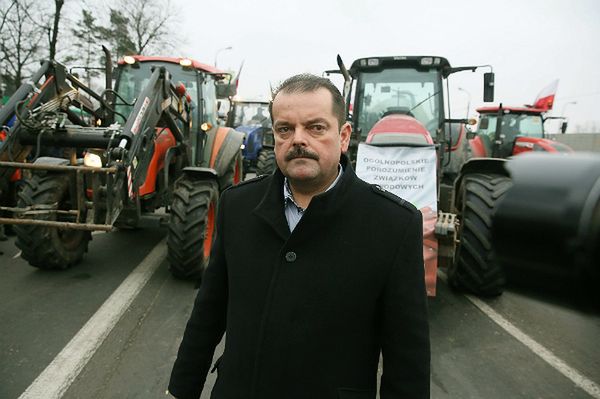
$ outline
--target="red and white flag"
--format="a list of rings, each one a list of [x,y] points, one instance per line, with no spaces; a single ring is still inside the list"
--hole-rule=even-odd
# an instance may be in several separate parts
[[[553,107],[554,100],[557,90],[559,79],[557,79],[547,86],[539,93],[534,102],[533,108],[541,109],[545,111],[551,110]]]

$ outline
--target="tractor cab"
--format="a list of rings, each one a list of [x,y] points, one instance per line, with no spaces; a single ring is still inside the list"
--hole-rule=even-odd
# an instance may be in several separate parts
[[[568,146],[546,138],[544,127],[544,110],[530,107],[484,107],[476,110],[480,115],[478,128],[475,136],[470,142],[473,157],[485,157],[506,158],[526,152],[532,151],[555,152],[570,152],[571,150]]]
[[[446,175],[449,185],[468,156],[465,124],[471,123],[465,119],[451,119],[445,113],[449,101],[443,86],[450,75],[457,72],[469,70],[475,71],[480,66],[452,67],[446,58],[432,56],[393,56],[362,58],[353,62],[348,71],[340,64],[340,71],[329,71],[329,73],[342,73],[345,77],[344,93],[348,107],[347,114],[353,125],[353,134],[349,150],[350,158],[355,161],[359,142],[382,146],[416,146],[437,145],[439,169],[438,177]],[[493,101],[493,73],[484,73],[484,101]]]
[[[115,105],[115,121],[122,124],[126,121],[133,109],[132,105],[142,90],[148,83],[153,69],[157,67],[164,67],[169,74],[171,83],[184,93],[190,109],[191,131],[190,143],[193,157],[199,165],[207,162],[207,156],[203,154],[204,142],[207,135],[218,127],[217,118],[217,100],[220,89],[227,74],[209,65],[203,64],[197,61],[184,58],[133,56],[127,56],[118,62],[117,75],[115,89],[116,94]]]
[[[269,103],[266,101],[243,100],[234,98],[228,116],[227,126],[229,126],[237,129],[240,126],[253,126],[257,125],[265,127],[270,127],[271,124],[269,110]]]
[[[442,80],[442,68],[449,66],[448,61],[443,58],[423,57],[382,57],[357,59],[351,66],[350,72],[356,84],[356,89],[354,93],[352,118],[355,142],[380,143],[393,144],[399,140],[404,142],[423,143],[435,141],[444,117],[444,110]]]

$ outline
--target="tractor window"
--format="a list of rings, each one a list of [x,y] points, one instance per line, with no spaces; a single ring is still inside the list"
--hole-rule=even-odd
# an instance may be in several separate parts
[[[489,137],[489,142],[492,143],[495,141],[495,137],[497,117],[495,114],[491,115],[483,114],[480,119],[479,126],[477,132],[478,135],[484,135]]]
[[[250,102],[235,102],[235,118],[233,123],[233,127],[253,125],[260,125],[264,127],[271,127],[270,117],[268,107],[268,103]]]
[[[518,126],[518,130],[520,135],[531,137],[543,137],[543,121],[541,115],[522,114],[520,115],[516,115],[516,123]]]
[[[204,117],[202,122],[208,122],[215,127],[217,124],[217,100],[215,82],[212,77],[206,77],[202,84],[204,112]]]
[[[441,118],[442,108],[441,79],[438,71],[418,71],[413,69],[397,68],[374,72],[361,72],[356,94],[355,124],[360,132],[362,140],[366,138],[373,125],[384,116],[394,113],[410,115],[419,120],[434,137]]]
[[[544,134],[543,129],[543,121],[541,115],[537,114],[529,114],[507,113],[502,118],[502,133],[509,141],[513,141],[518,136],[537,137],[542,138]],[[481,120],[479,125],[478,134],[486,134],[493,142],[495,138],[496,128],[498,118],[497,114],[485,114],[481,116]]]
[[[127,65],[123,65],[119,66],[119,75],[115,89],[126,102],[131,104],[137,100],[137,98],[148,82],[152,73],[152,67],[158,65],[163,66],[168,70],[171,75],[171,82],[175,87],[180,81],[185,87],[192,100],[192,120],[193,126],[197,126],[198,118],[198,96],[197,73],[193,70],[185,70],[180,65],[171,63],[161,62],[141,62],[134,67]],[[128,118],[133,106],[125,104],[122,100],[116,99],[115,110],[123,116],[116,115],[116,120],[121,123],[126,122],[122,117]]]

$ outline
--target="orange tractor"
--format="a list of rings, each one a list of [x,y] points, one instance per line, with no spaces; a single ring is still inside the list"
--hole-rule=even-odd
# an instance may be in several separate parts
[[[242,175],[241,134],[232,129],[218,127],[216,112],[217,96],[228,97],[236,93],[225,72],[189,59],[133,56],[119,60],[114,91],[110,86],[112,71],[107,61],[107,88],[101,95],[95,94],[57,63],[45,63],[53,67],[40,71],[34,88],[24,93],[13,111],[18,123],[6,131],[7,142],[0,150],[0,170],[25,170],[15,206],[3,206],[1,210],[13,216],[0,218],[0,223],[14,224],[17,236],[16,244],[22,251],[22,256],[33,266],[41,268],[66,268],[81,261],[91,238],[90,231],[141,226],[150,221],[168,224],[168,255],[172,274],[178,277],[199,277],[208,259],[213,236],[215,210],[220,191],[240,181]],[[82,91],[97,102],[82,100]],[[156,212],[164,206],[166,214]]]

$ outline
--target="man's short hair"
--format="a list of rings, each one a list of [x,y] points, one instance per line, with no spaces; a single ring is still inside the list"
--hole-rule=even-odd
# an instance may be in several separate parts
[[[338,89],[329,79],[310,74],[298,74],[287,79],[276,88],[272,94],[272,99],[269,104],[269,110],[272,123],[274,122],[272,109],[275,98],[281,92],[290,94],[295,93],[300,93],[313,92],[321,88],[324,88],[330,92],[332,97],[332,111],[339,123],[338,129],[346,122],[345,103],[343,96]]]

